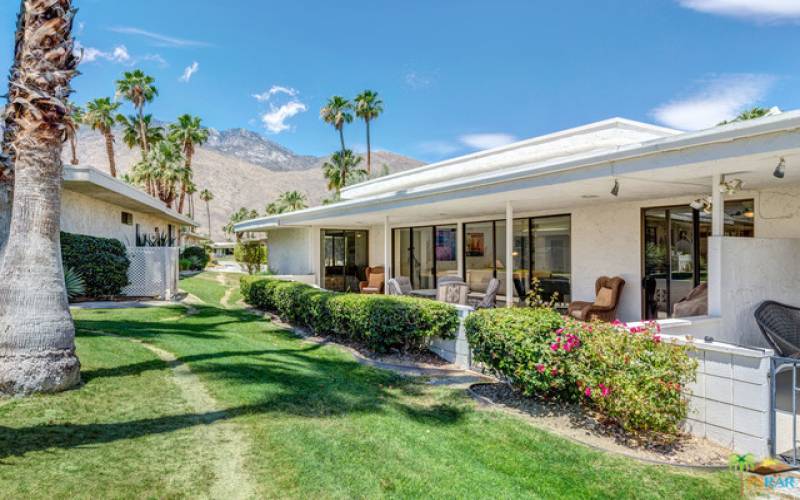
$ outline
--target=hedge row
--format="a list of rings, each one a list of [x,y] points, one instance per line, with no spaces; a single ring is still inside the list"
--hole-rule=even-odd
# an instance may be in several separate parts
[[[631,434],[638,434],[663,442],[673,441],[680,433],[681,424],[687,416],[688,401],[683,388],[695,378],[697,362],[688,355],[686,346],[662,342],[656,324],[632,328],[618,322],[612,324],[596,322],[590,324],[564,318],[551,309],[518,309],[478,310],[467,318],[465,325],[467,334],[475,359],[505,378],[526,395],[581,402],[599,412],[605,420],[616,424]]]
[[[247,303],[259,308],[275,312],[287,321],[311,328],[315,333],[325,336],[332,335],[360,342],[375,351],[382,352],[397,349],[409,350],[424,347],[432,337],[452,338],[458,329],[458,317],[455,308],[443,303],[418,298],[376,295],[365,295],[331,292],[300,283],[261,277],[242,277],[241,282],[241,291]]]
[[[101,297],[119,295],[124,287],[128,285],[128,270],[130,263],[125,246],[119,240],[67,233],[61,232],[60,237],[63,268],[71,268],[84,279],[86,287],[86,296],[93,297]]]

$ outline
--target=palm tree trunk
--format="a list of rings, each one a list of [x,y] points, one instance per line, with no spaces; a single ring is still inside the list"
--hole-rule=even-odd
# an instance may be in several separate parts
[[[208,231],[208,237],[210,242],[212,239],[211,232],[212,234],[211,227],[211,223],[210,206],[210,202],[206,200],[207,211]]]
[[[75,353],[74,328],[67,301],[60,251],[61,190],[63,167],[61,155],[66,109],[64,101],[77,65],[70,33],[72,14],[71,0],[27,0],[21,7],[25,28],[21,49],[20,70],[11,77],[18,91],[14,106],[20,107],[24,118],[15,134],[14,146],[17,153],[14,166],[15,188],[9,235],[0,270],[0,392],[12,394],[59,391],[76,385],[80,379],[80,364]]]
[[[70,134],[69,138],[71,150],[71,156],[72,154],[71,163],[73,165],[78,165],[79,163],[76,152],[77,145],[76,144],[76,139],[74,132]]]
[[[343,127],[340,127],[339,130],[340,140],[342,153],[344,156],[345,146],[345,145],[343,133]]]
[[[112,133],[110,129],[104,130],[105,144],[106,150],[108,158],[110,175],[116,179],[117,174],[116,169],[114,147],[114,138]]]
[[[143,116],[143,111],[140,106],[138,110],[138,114],[140,133],[140,137],[142,152],[142,159],[144,160],[148,152],[148,144],[146,134],[146,129]]]
[[[183,182],[181,182],[181,190],[179,199],[178,210],[179,213],[183,213],[184,202],[186,195],[186,184]],[[191,172],[191,163],[192,159],[191,152],[187,151],[186,156],[185,166],[188,171]]]
[[[3,254],[8,237],[10,227],[13,198],[13,179],[7,179],[0,174],[0,264],[2,266]]]
[[[367,175],[371,177],[371,154],[370,131],[370,121],[367,117],[365,120],[366,127],[367,149]]]

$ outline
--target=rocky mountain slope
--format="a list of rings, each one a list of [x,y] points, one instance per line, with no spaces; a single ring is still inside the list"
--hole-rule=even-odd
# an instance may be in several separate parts
[[[241,207],[253,208],[263,213],[266,205],[285,191],[298,190],[306,194],[310,206],[316,205],[329,195],[320,168],[327,158],[299,155],[255,132],[242,129],[219,131],[211,129],[208,143],[199,148],[193,160],[194,179],[199,191],[208,188],[215,198],[210,202],[212,237],[215,241],[229,239],[222,230],[230,215]],[[82,126],[78,136],[78,157],[81,165],[89,165],[105,172],[109,171],[104,141],[100,134]],[[373,170],[381,172],[385,164],[391,172],[406,170],[423,164],[419,161],[390,152],[377,151],[373,153]],[[129,149],[117,138],[115,154],[119,176],[128,171],[140,158],[140,149]],[[195,218],[200,225],[197,232],[207,234],[206,205],[194,194]],[[71,155],[69,145],[65,144],[63,151],[64,160],[67,165]],[[114,136],[122,136],[118,129]]]

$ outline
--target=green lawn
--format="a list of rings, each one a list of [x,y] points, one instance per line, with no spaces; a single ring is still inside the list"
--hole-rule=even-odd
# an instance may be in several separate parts
[[[480,410],[461,390],[427,385],[421,381],[362,366],[339,348],[306,343],[243,309],[221,307],[226,288],[212,272],[182,280],[182,288],[208,303],[189,316],[182,307],[83,311],[75,313],[84,387],[58,395],[0,401],[0,497],[149,497],[210,496],[227,478],[219,447],[207,440],[208,431],[223,426],[243,438],[241,473],[249,478],[258,497],[310,497],[566,498],[732,498],[739,492],[733,474],[702,474],[644,464],[596,452],[534,428],[521,420],[493,411]],[[141,345],[107,333],[142,341],[170,353],[191,370],[222,409],[196,412],[169,365]],[[230,292],[226,302],[233,306],[241,296]],[[235,275],[222,276],[227,286],[235,284]]]

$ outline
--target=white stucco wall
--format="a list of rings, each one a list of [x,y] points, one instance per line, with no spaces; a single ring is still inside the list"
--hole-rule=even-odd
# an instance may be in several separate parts
[[[720,253],[720,288],[721,294],[719,298],[722,323],[717,339],[747,345],[769,347],[755,322],[753,314],[758,305],[766,299],[794,305],[800,305],[800,239],[738,238],[725,238],[710,238],[709,249],[710,254]]]
[[[312,243],[311,238],[314,231],[310,228],[282,228],[267,232],[267,244],[269,252],[268,259],[268,266],[271,272],[281,275],[306,275],[315,274],[316,268],[320,265],[312,263]],[[319,246],[319,238],[313,244]]]
[[[124,208],[82,194],[77,192],[65,189],[62,194],[61,230],[65,232],[100,237],[117,239],[127,246],[135,246],[135,226],[139,224],[141,234],[154,232],[157,227],[162,234],[166,234],[169,222],[153,214],[147,214]],[[123,211],[133,214],[133,225],[126,225],[121,222],[121,215]],[[173,224],[174,237],[178,237],[180,229],[178,225]]]

